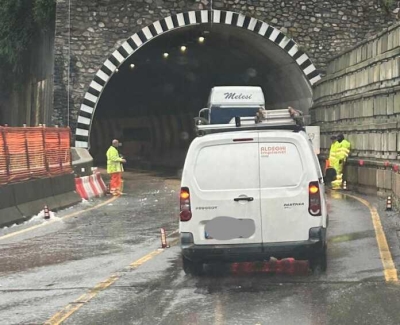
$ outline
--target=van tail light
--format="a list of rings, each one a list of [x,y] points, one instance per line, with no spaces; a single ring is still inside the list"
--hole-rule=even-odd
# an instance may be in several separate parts
[[[313,216],[320,216],[322,215],[321,206],[321,198],[319,184],[318,182],[310,182],[309,185],[309,213]]]
[[[190,220],[192,216],[190,202],[190,193],[188,188],[187,187],[183,187],[181,188],[180,197],[180,221],[188,221]]]

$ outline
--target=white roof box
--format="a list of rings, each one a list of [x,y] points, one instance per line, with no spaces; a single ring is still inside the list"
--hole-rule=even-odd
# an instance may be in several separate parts
[[[213,106],[225,106],[225,105],[230,107],[243,105],[248,106],[253,106],[265,105],[265,100],[263,92],[261,87],[251,86],[220,86],[212,88],[209,100],[209,104]]]

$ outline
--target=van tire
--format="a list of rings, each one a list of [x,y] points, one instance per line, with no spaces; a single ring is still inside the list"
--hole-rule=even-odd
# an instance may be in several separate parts
[[[204,271],[204,267],[203,263],[199,262],[195,262],[188,259],[182,255],[182,259],[183,269],[186,275],[199,276],[203,275]]]
[[[327,249],[325,245],[324,248],[322,252],[317,256],[310,259],[310,267],[314,275],[318,275],[322,273],[325,273],[327,269]]]

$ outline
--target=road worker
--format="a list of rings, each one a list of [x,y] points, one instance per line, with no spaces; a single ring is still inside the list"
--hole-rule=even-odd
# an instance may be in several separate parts
[[[350,142],[345,139],[343,134],[339,134],[337,137],[337,143],[333,149],[333,156],[335,161],[335,165],[334,168],[336,169],[337,177],[336,175],[336,180],[332,182],[332,189],[340,189],[342,185],[344,168],[345,164],[350,153],[350,146],[351,148]]]
[[[336,148],[338,145],[337,136],[333,135],[330,137],[331,143],[329,151],[329,156],[326,163],[326,169],[328,169],[330,167],[334,167],[334,166],[336,162]]]
[[[122,194],[122,180],[123,164],[126,163],[126,160],[120,157],[118,150],[119,145],[119,141],[116,139],[114,139],[111,145],[106,154],[107,158],[107,173],[110,174],[111,179],[110,180],[110,193],[115,196],[118,196]]]
[[[328,159],[326,160],[325,171],[326,178],[326,183],[329,184],[336,179],[337,174],[338,162],[337,156],[336,153],[336,148],[338,145],[337,138],[338,137],[334,135],[330,137],[331,141],[331,145],[330,147]]]

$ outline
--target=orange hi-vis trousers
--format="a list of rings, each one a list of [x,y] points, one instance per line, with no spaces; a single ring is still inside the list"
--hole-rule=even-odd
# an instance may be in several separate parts
[[[115,173],[111,173],[110,188],[110,193],[113,194],[117,194],[121,193],[122,179],[122,172],[117,172]]]

